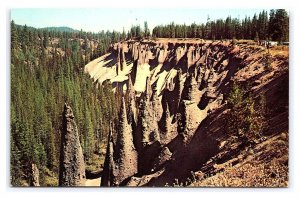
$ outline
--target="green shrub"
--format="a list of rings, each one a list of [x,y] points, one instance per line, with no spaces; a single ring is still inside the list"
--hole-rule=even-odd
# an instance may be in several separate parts
[[[236,38],[233,38],[232,41],[232,45],[236,45],[238,42]]]
[[[253,96],[247,96],[246,91],[239,85],[235,82],[229,95],[228,99],[228,103],[231,110],[228,114],[227,120],[227,124],[226,129],[229,134],[235,135],[241,139],[243,139],[250,143],[257,143],[261,136],[263,129],[265,126],[265,119],[266,105],[265,98],[261,97],[260,101],[256,104]]]
[[[262,62],[263,65],[265,69],[269,70],[270,68],[271,70],[272,57],[270,53],[268,51],[268,53],[263,55]]]

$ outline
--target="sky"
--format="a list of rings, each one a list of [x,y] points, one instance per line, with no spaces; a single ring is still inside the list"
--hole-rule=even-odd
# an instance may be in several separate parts
[[[20,8],[16,9],[11,9],[11,19],[17,24],[31,26],[37,28],[59,26],[67,26],[79,30],[81,29],[85,31],[98,32],[102,30],[111,30],[121,31],[125,28],[125,31],[129,30],[131,26],[139,24],[143,27],[144,21],[147,21],[149,28],[151,29],[157,25],[163,24],[167,24],[173,21],[178,24],[190,24],[194,22],[199,23],[206,23],[208,16],[212,20],[222,18],[224,19],[228,16],[234,17],[242,19],[246,16],[252,17],[255,13],[259,13],[263,9],[196,9],[182,8],[184,9],[176,8],[169,9],[163,8],[158,9],[144,8],[140,9],[118,8],[93,9],[83,8],[54,9],[46,8]]]

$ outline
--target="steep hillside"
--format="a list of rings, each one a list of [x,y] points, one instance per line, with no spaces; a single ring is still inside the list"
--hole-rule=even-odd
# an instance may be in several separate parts
[[[165,39],[130,41],[114,44],[111,48],[109,53],[92,61],[85,66],[84,71],[90,75],[96,83],[102,84],[106,81],[110,81],[115,91],[123,94],[123,100],[118,123],[112,128],[108,143],[106,161],[104,167],[103,174],[108,176],[101,185],[132,186],[237,186],[288,186],[288,48],[284,47],[266,48],[247,41],[216,41]]]
[[[63,127],[62,111],[66,102],[73,110],[78,131],[77,135],[73,134],[73,138],[79,136],[84,158],[85,168],[89,171],[98,170],[102,159],[104,160],[105,152],[101,152],[101,148],[105,148],[104,140],[108,133],[110,119],[114,120],[117,115],[117,109],[115,109],[114,94],[109,85],[97,89],[93,84],[89,76],[83,73],[83,68],[94,56],[98,56],[107,51],[110,40],[109,32],[102,34],[92,34],[85,32],[73,33],[42,30],[30,27],[17,25],[11,21],[11,35],[10,94],[10,176],[11,186],[45,186],[74,185],[82,182],[68,182],[68,178],[59,184],[59,169],[69,167],[66,177],[74,176],[76,165],[69,165],[60,166],[61,157],[63,149],[61,148],[64,138],[61,138]],[[67,152],[71,151],[71,157],[67,156],[66,162],[75,163],[73,158],[76,148],[68,148]],[[77,146],[68,141],[63,144]]]

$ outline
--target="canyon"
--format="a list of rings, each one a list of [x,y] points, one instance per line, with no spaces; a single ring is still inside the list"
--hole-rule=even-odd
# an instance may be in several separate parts
[[[268,180],[270,176],[279,179],[268,185],[273,186],[288,186],[288,94],[289,90],[288,49],[279,47],[268,49],[251,41],[240,41],[232,40],[214,41],[198,39],[145,39],[143,40],[129,40],[113,44],[108,53],[88,63],[84,68],[84,72],[88,73],[94,82],[95,86],[101,86],[107,82],[111,83],[114,91],[121,95],[119,115],[118,121],[110,124],[109,135],[107,139],[106,155],[101,178],[101,186],[251,186],[264,186],[263,181]],[[247,131],[248,134],[233,133],[228,130],[228,120],[234,109],[230,102],[235,84],[239,84],[243,92],[242,99],[247,100],[251,97],[255,106],[252,112],[261,105],[260,100],[264,99],[265,109],[263,126],[255,138],[248,138],[253,131]],[[237,176],[231,173],[257,169],[263,172],[259,181],[244,183],[247,179],[251,180],[251,175]],[[276,173],[269,167],[279,167]],[[78,177],[86,177],[79,172]],[[81,156],[77,158],[82,163]],[[236,178],[229,178],[232,174]],[[264,174],[267,169],[269,173]]]

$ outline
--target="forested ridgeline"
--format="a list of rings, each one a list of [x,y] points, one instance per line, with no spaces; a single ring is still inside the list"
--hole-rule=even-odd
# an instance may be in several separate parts
[[[152,36],[160,38],[162,37],[167,38],[191,38],[216,39],[230,39],[234,38],[239,39],[264,40],[272,40],[281,42],[288,41],[289,35],[289,17],[287,12],[283,9],[279,9],[275,10],[270,10],[269,15],[267,11],[263,11],[253,16],[248,16],[243,19],[237,18],[233,18],[229,16],[225,19],[210,20],[209,15],[206,23],[198,24],[194,23],[190,25],[182,24],[176,24],[173,22],[167,25],[161,25],[154,27],[152,32]]]
[[[83,66],[92,59],[105,53],[115,36],[110,32],[95,34],[83,32],[68,32],[50,31],[43,29],[38,29],[16,25],[12,20],[11,27],[11,142],[11,182],[13,186],[30,185],[30,177],[32,164],[36,164],[40,174],[40,185],[58,185],[58,176],[60,140],[63,107],[65,102],[72,106],[74,112],[85,157],[87,163],[99,149],[108,129],[110,120],[114,120],[116,116],[115,97],[110,84],[96,88],[89,77],[83,73]]]

